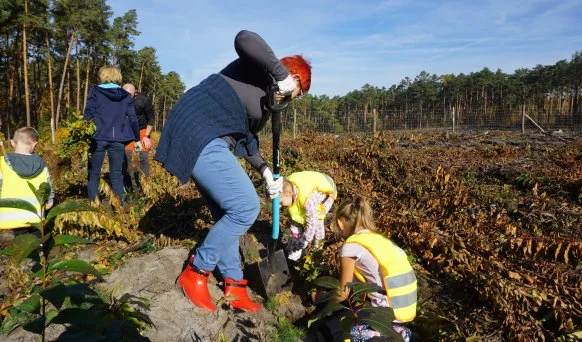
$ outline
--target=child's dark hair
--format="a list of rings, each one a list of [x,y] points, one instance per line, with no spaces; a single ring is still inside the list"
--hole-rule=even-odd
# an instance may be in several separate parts
[[[38,142],[39,138],[39,134],[38,133],[34,128],[30,127],[24,127],[15,131],[13,138],[13,139],[16,143],[20,143],[28,145],[32,145],[34,143]]]
[[[374,217],[370,204],[363,196],[354,196],[354,197],[344,200],[338,207],[335,212],[333,223],[337,225],[337,221],[341,219],[344,225],[347,229],[350,235],[356,232],[356,229],[367,229],[374,232],[378,232],[378,229],[375,224]]]

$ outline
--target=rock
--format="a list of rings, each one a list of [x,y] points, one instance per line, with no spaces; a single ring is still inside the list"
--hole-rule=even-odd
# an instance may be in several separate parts
[[[83,248],[77,252],[77,258],[92,264],[97,260],[97,255],[96,250],[98,247],[94,245],[90,245]]]
[[[11,243],[14,239],[15,235],[13,230],[0,230],[0,249],[3,249],[9,247]]]

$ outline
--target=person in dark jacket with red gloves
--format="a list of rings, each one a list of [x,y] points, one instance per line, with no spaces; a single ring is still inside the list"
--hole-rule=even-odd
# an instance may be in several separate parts
[[[295,55],[279,60],[268,45],[257,33],[242,31],[235,36],[234,46],[239,57],[217,74],[213,74],[185,93],[171,110],[162,132],[155,158],[164,164],[164,168],[185,184],[191,177],[209,207],[215,223],[203,242],[189,261],[189,265],[181,274],[178,280],[188,298],[197,306],[213,312],[216,308],[207,286],[208,275],[217,267],[224,278],[225,295],[231,307],[254,312],[261,309],[261,305],[252,301],[247,292],[247,280],[243,278],[239,253],[239,239],[251,226],[259,214],[260,202],[253,184],[236,157],[244,158],[253,168],[263,176],[269,196],[273,198],[280,194],[282,186],[282,178],[275,180],[271,171],[259,152],[258,132],[265,126],[270,114],[266,107],[268,86],[277,84],[280,92],[278,99],[289,96],[293,99],[301,96],[309,90],[311,83],[311,66],[301,55]]]
[[[122,76],[119,70],[113,66],[104,66],[99,71],[99,78],[100,84],[91,88],[83,115],[83,119],[94,123],[96,127],[96,132],[91,141],[88,165],[88,183],[87,187],[89,200],[94,201],[97,196],[101,169],[105,156],[107,152],[109,162],[110,180],[113,191],[121,202],[123,199],[124,189],[122,172],[124,156],[124,146],[133,141],[140,145],[139,124],[135,112],[131,95],[120,87]]]

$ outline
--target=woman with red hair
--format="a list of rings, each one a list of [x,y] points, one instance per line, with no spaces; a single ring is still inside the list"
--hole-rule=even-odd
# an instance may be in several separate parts
[[[263,176],[268,196],[272,199],[281,194],[283,178],[273,179],[273,174],[259,151],[258,132],[265,126],[270,114],[266,107],[268,99],[267,88],[276,83],[279,89],[277,99],[302,97],[309,90],[311,83],[311,66],[302,56],[296,55],[278,59],[268,45],[257,33],[242,31],[236,35],[234,45],[239,57],[218,73],[210,76],[184,94],[172,109],[164,126],[155,158],[164,164],[164,168],[185,184],[191,177],[211,211],[215,224],[189,261],[188,266],[178,278],[178,283],[183,289],[187,297],[197,306],[209,311],[217,310],[208,290],[207,282],[210,274],[217,266],[224,278],[225,296],[229,301],[231,307],[254,312],[261,309],[261,305],[252,301],[246,291],[247,280],[243,278],[239,254],[239,239],[251,226],[259,214],[260,202],[253,184],[236,157],[242,157],[258,172]]]

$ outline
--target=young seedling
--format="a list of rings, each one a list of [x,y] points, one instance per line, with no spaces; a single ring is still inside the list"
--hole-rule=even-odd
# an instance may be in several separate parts
[[[315,285],[319,287],[331,290],[320,295],[316,298],[315,303],[318,304],[326,303],[324,307],[319,311],[314,320],[308,321],[308,327],[315,321],[331,315],[338,311],[342,310],[341,325],[345,338],[349,339],[351,327],[355,325],[366,324],[386,338],[396,341],[402,341],[402,336],[394,331],[392,326],[392,322],[395,318],[392,308],[386,307],[373,307],[370,302],[365,300],[368,293],[385,291],[382,287],[374,284],[355,282],[351,282],[347,284],[349,293],[345,301],[341,302],[335,301],[339,296],[340,286],[340,282],[333,277],[325,276],[315,280]]]

